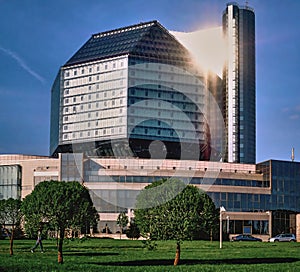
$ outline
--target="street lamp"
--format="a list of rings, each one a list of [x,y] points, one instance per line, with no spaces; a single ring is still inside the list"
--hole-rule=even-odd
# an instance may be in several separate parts
[[[220,250],[222,247],[222,230],[223,232],[222,223],[222,213],[226,211],[226,209],[222,206],[220,206]]]

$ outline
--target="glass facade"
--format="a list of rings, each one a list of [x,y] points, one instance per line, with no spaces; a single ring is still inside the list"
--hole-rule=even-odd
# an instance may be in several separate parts
[[[60,159],[61,165],[60,164],[61,173],[61,177],[60,177],[62,181],[77,181],[82,182],[83,172],[83,154],[68,153],[70,154],[65,153],[67,154],[60,154],[61,160]]]
[[[300,212],[300,199],[299,195],[300,189],[300,162],[292,162],[271,160],[257,164],[257,169],[262,172],[264,176],[264,180],[269,181],[271,185],[271,198],[267,209],[272,211],[272,236],[283,232],[292,233],[296,233],[296,214]]]
[[[269,234],[269,221],[265,220],[229,220],[229,222],[224,221],[223,224],[223,232],[226,233],[237,234],[244,233],[244,228],[246,227],[250,229],[251,234],[256,235],[265,235]]]
[[[223,15],[223,31],[227,39],[228,49],[228,61],[223,75],[225,103],[224,112],[226,126],[228,162],[255,163],[256,159],[256,97],[255,74],[255,15],[253,10],[248,7],[241,8],[236,4],[229,3]]]
[[[2,199],[6,199],[10,198],[19,199],[21,198],[22,174],[21,167],[18,165],[1,165],[0,168],[0,200]]]
[[[51,124],[51,154],[56,155],[60,152],[82,152],[88,155],[120,157],[153,157],[149,149],[152,142],[156,140],[164,143],[164,147],[168,158],[177,159],[209,159],[211,148],[210,144],[211,136],[204,105],[209,100],[205,96],[206,80],[195,67],[187,50],[163,27],[157,21],[153,21],[93,35],[60,70],[60,84],[54,84],[52,96],[52,104],[53,110]],[[209,84],[213,88],[221,88],[220,84]],[[216,147],[221,148],[221,144],[215,142]],[[186,150],[187,154],[181,155]]]
[[[300,188],[300,163],[296,162],[279,161],[273,160],[269,160],[271,161],[264,162],[257,165],[257,169],[259,169],[264,175],[264,179],[268,179],[271,180],[272,197],[270,203],[269,210],[285,210],[295,212],[300,212],[300,200],[299,196]]]
[[[65,85],[61,94],[62,105],[61,108],[62,121],[60,140],[60,144],[74,144],[84,141],[89,141],[106,140],[126,137],[127,81],[127,56],[108,60],[89,63],[82,65],[69,67],[62,70]]]
[[[55,80],[51,90],[51,104],[50,135],[50,154],[53,154],[57,152],[56,150],[59,144],[59,140],[60,122],[60,93],[61,87],[60,85],[61,81],[60,76],[60,72],[59,72]]]

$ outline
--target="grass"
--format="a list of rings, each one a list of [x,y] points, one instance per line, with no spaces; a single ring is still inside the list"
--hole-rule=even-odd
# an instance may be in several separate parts
[[[181,247],[181,263],[176,267],[173,266],[176,245],[175,241],[161,241],[157,242],[157,249],[151,251],[145,248],[142,241],[103,239],[95,239],[64,241],[64,264],[60,265],[57,262],[57,250],[55,245],[55,241],[47,240],[43,240],[45,251],[44,255],[37,249],[35,253],[30,253],[30,248],[34,245],[35,241],[31,240],[16,240],[14,244],[14,255],[9,257],[9,240],[0,240],[0,271],[73,271],[144,271],[234,271],[245,272],[249,271],[253,272],[258,271],[279,271],[300,271],[300,243],[270,243],[248,242],[223,242],[223,249],[219,249],[219,242],[197,241],[184,241]]]

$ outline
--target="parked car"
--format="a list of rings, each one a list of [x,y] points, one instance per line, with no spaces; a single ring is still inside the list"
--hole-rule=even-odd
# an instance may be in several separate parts
[[[262,239],[254,237],[251,235],[246,234],[242,234],[234,237],[232,237],[232,241],[253,241],[262,242]]]
[[[269,242],[295,242],[296,240],[296,238],[294,234],[280,234],[276,235],[276,236],[269,239]]]

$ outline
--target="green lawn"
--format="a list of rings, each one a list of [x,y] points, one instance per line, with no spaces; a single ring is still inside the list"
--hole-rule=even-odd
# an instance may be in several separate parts
[[[50,240],[44,241],[45,254],[41,254],[38,250],[34,253],[30,253],[30,247],[34,245],[35,241],[31,240],[16,240],[14,246],[14,256],[9,256],[9,240],[0,240],[0,271],[81,271],[85,272],[90,271],[194,271],[237,271],[241,272],[248,271],[255,272],[270,271],[300,271],[300,243],[270,243],[248,242],[223,242],[223,249],[219,249],[219,242],[195,241],[187,241],[182,243],[181,262],[177,267],[173,267],[173,261],[175,254],[176,243],[173,241],[159,242],[156,250],[150,251],[146,249],[141,241],[102,239],[94,239],[82,241],[77,240],[64,242],[64,265],[57,265],[57,254],[55,242]]]

